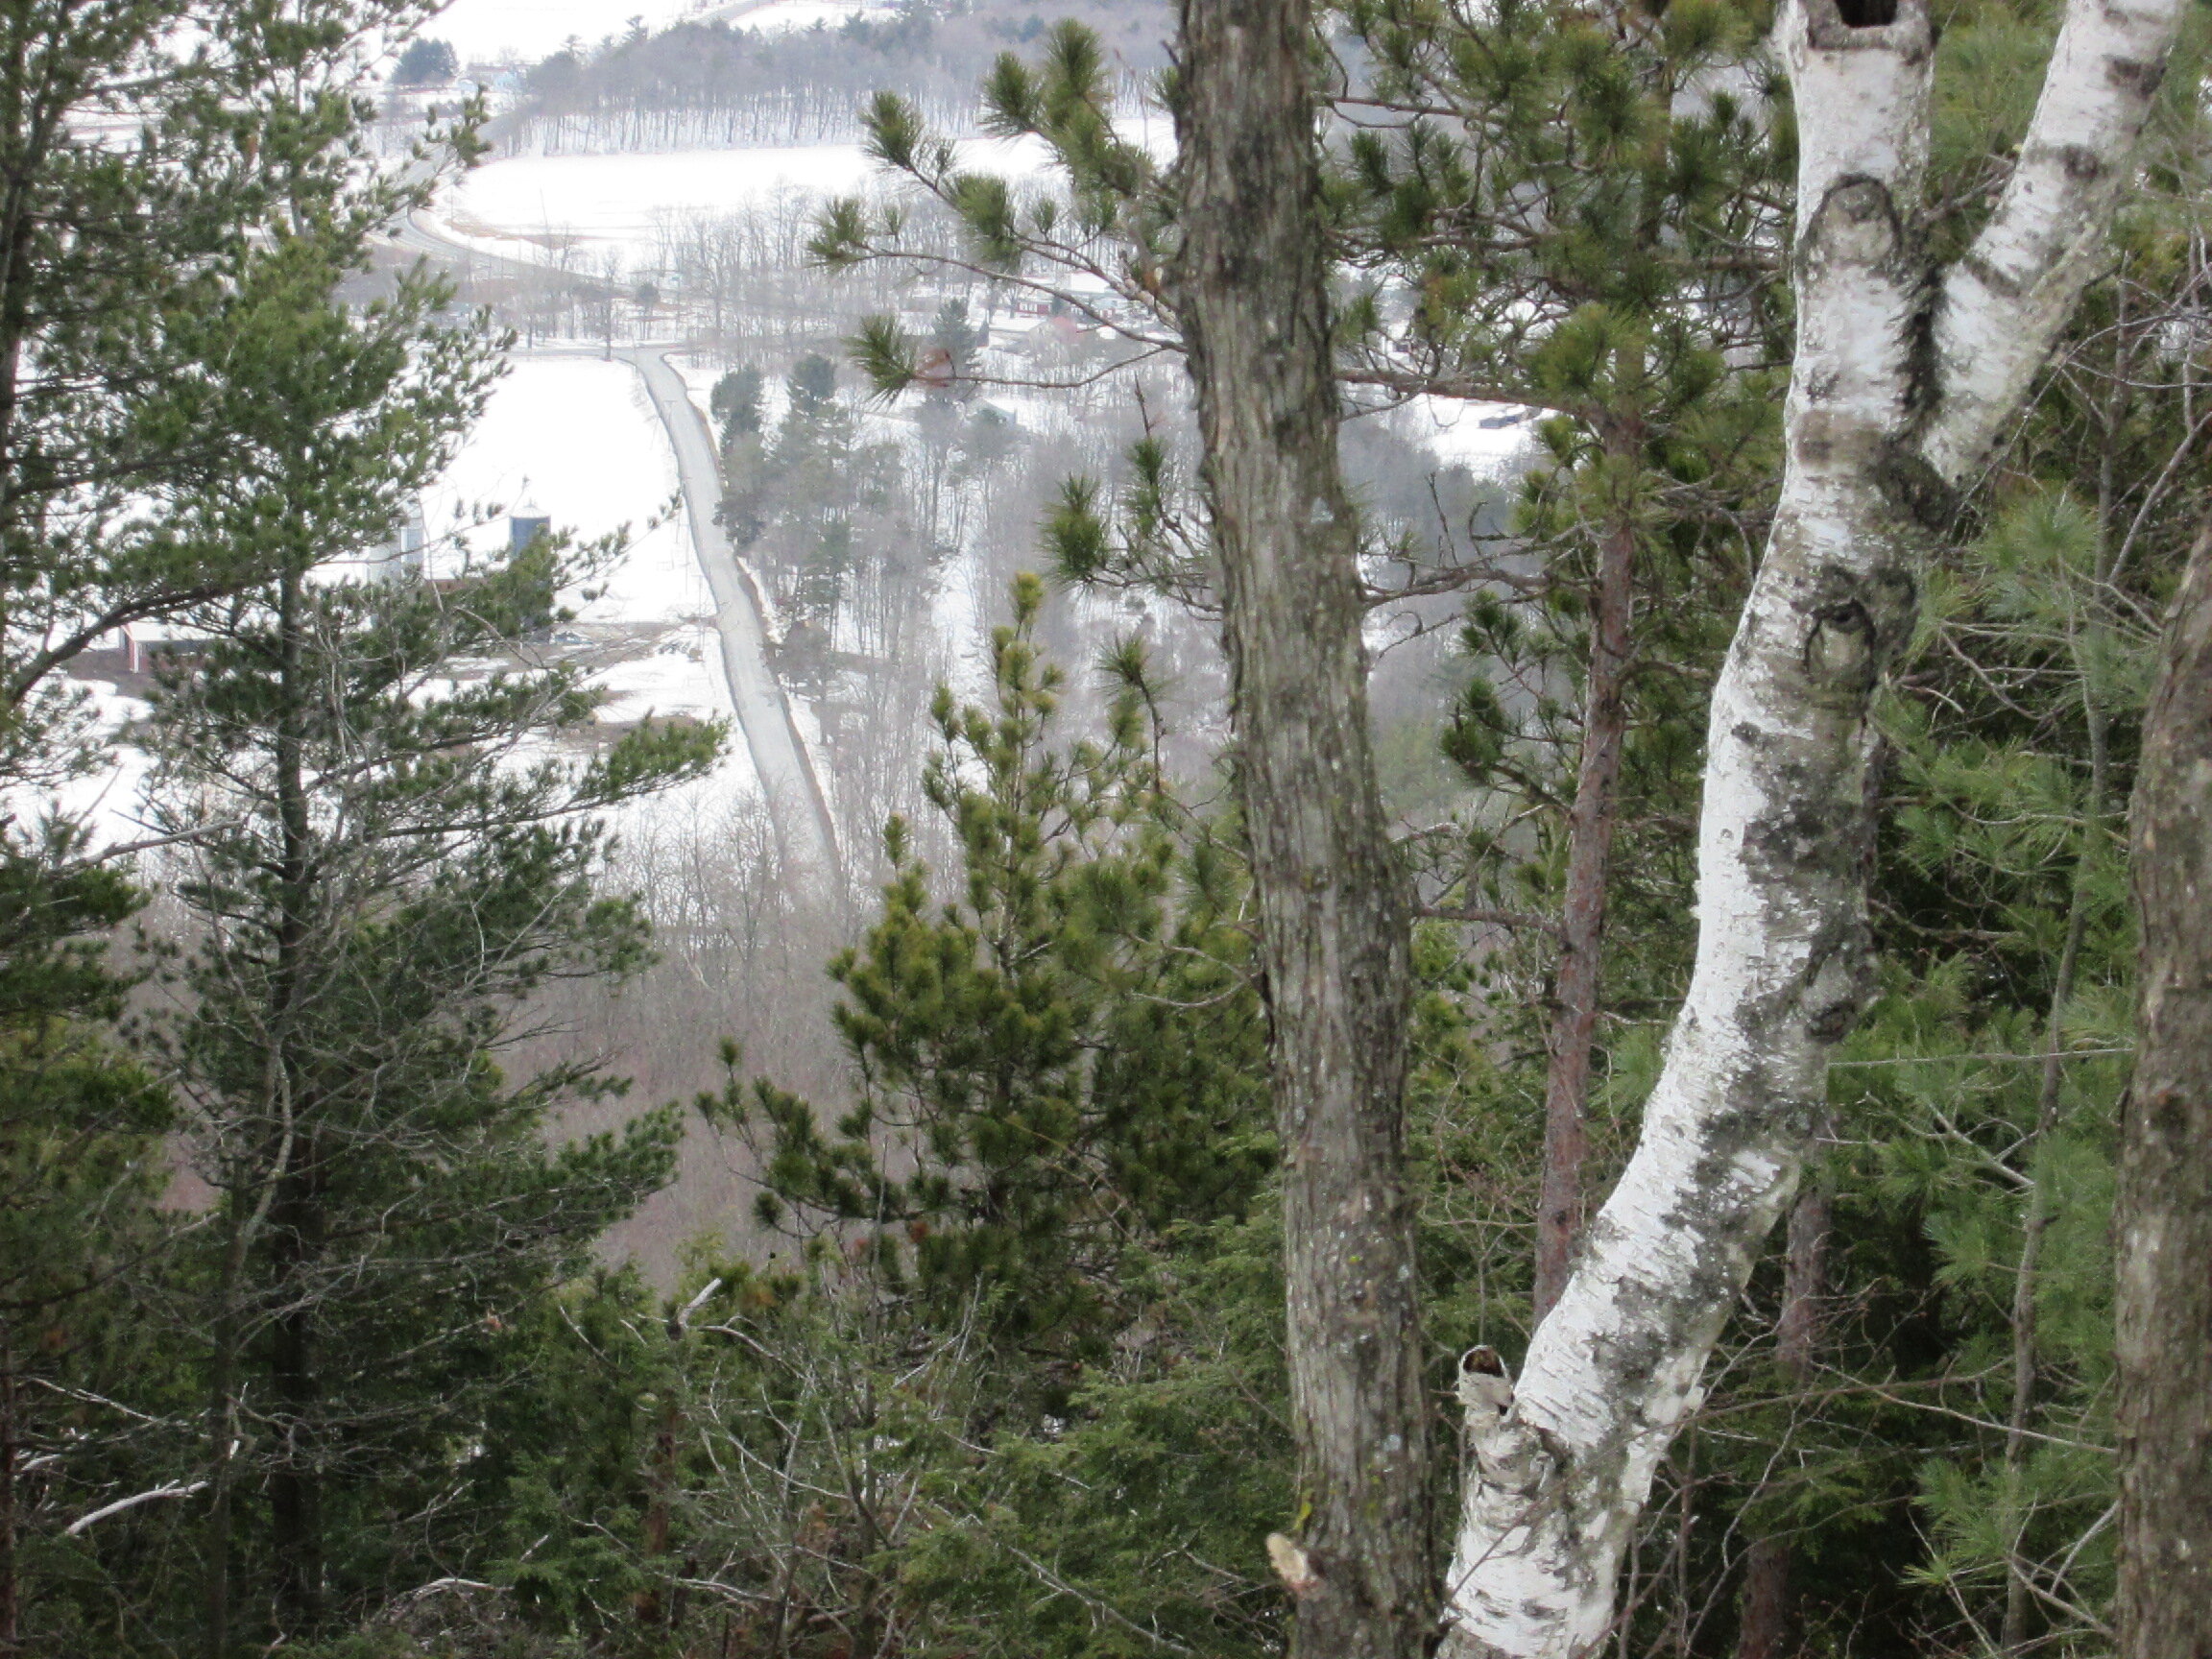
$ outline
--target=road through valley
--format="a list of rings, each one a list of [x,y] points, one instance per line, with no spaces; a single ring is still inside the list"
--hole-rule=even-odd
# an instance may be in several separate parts
[[[768,665],[764,603],[719,520],[720,469],[710,431],[662,348],[617,348],[612,354],[637,370],[674,448],[696,553],[714,598],[725,670],[733,705],[774,821],[787,866],[800,878],[833,883],[840,867],[835,827],[822,784],[797,728],[784,691]]]
[[[697,559],[713,596],[725,674],[739,726],[767,801],[784,862],[795,884],[813,885],[825,894],[836,888],[841,866],[836,828],[813,759],[799,733],[788,701],[767,661],[766,607],[717,517],[722,483],[712,434],[662,346],[632,345],[598,353],[628,363],[640,376],[676,457]],[[449,263],[529,269],[517,261],[477,253],[445,238],[424,215],[416,214],[395,227],[393,240],[401,249]],[[533,354],[576,355],[589,349],[566,348]]]

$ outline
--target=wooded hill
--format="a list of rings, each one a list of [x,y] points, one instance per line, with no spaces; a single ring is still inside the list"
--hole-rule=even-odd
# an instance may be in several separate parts
[[[1094,30],[1131,77],[1148,75],[1163,65],[1173,14],[1160,0],[1078,0],[1042,12],[1029,0],[984,0],[980,4],[940,5],[915,0],[896,13],[773,34],[736,22],[686,23],[565,51],[531,67],[515,125],[517,147],[551,154],[854,141],[859,135],[858,112],[875,90],[892,86],[920,101],[944,124],[966,130],[973,123],[977,87],[998,53],[1035,44],[1054,20],[1073,16]]]

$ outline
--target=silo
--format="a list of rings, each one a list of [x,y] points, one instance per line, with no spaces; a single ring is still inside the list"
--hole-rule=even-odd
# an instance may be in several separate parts
[[[520,553],[538,539],[551,534],[551,517],[533,504],[526,503],[513,509],[510,517],[510,553]]]

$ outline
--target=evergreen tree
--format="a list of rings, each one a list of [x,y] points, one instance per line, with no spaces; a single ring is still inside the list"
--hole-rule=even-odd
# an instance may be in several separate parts
[[[282,562],[271,537],[206,533],[226,502],[259,481],[269,459],[257,444],[263,373],[276,356],[314,346],[339,283],[366,264],[369,237],[435,186],[436,170],[383,177],[359,165],[368,106],[353,93],[354,52],[361,41],[421,14],[421,0],[310,0],[282,16],[264,8],[204,10],[181,0],[102,0],[96,5],[31,5],[0,23],[7,111],[0,141],[18,190],[0,231],[10,242],[0,351],[12,378],[0,417],[0,583],[5,583],[6,631],[0,641],[8,777],[43,781],[84,754],[57,671],[111,632],[262,581]],[[131,122],[136,143],[108,143],[102,123]],[[369,385],[349,413],[367,414],[379,389]],[[465,155],[474,142],[466,131],[448,135]]]
[[[757,373],[742,368],[722,380],[716,420],[721,421],[724,495],[719,513],[738,548],[755,560],[779,609],[789,618],[781,668],[785,676],[820,695],[832,686],[838,658],[848,664],[897,654],[914,600],[911,579],[923,566],[891,551],[913,541],[907,522],[904,469],[898,445],[867,434],[854,408],[838,395],[834,362],[811,351],[797,359],[785,380],[784,409],[771,430],[762,431]]]
[[[709,407],[725,450],[740,436],[758,434],[761,428],[761,400],[765,378],[757,367],[747,363],[720,376],[710,393]]]
[[[826,1135],[812,1106],[762,1081],[718,1107],[757,1138],[765,1186],[760,1219],[810,1235],[831,1226],[859,1229],[892,1285],[909,1285],[945,1320],[980,1299],[987,1330],[1061,1369],[1052,1395],[1114,1327],[1122,1261],[1178,1220],[1235,1213],[1251,1200],[1270,1153],[1255,1119],[1258,1011],[1245,974],[1237,866],[1212,833],[1187,817],[1161,772],[1155,695],[1141,650],[1126,644],[1107,660],[1117,691],[1104,742],[1052,745],[1062,676],[1039,661],[1034,641],[1043,587],[1027,576],[1015,589],[1015,621],[995,633],[996,709],[959,706],[941,689],[934,713],[945,747],[926,771],[925,793],[954,832],[963,869],[955,900],[940,906],[901,820],[887,827],[885,848],[894,870],[881,920],[830,970],[846,994],[833,1017],[854,1062],[859,1098]]]
[[[355,51],[428,12],[412,0],[313,0],[292,7],[203,7],[184,0],[103,0],[12,8],[0,26],[0,150],[12,187],[0,211],[0,782],[19,802],[104,762],[104,736],[61,671],[95,643],[264,580],[282,562],[283,530],[240,505],[298,486],[297,451],[270,444],[272,385],[320,380],[323,419],[400,449],[415,449],[403,427],[380,427],[391,380],[377,354],[407,353],[444,297],[434,283],[407,282],[384,323],[349,318],[335,295],[362,270],[371,234],[430,188],[439,168],[383,178],[363,165]],[[0,1312],[0,1651],[73,1629],[73,1591],[101,1578],[84,1544],[63,1544],[59,1525],[130,1494],[139,1465],[108,1453],[146,1428],[123,1410],[85,1405],[134,1310],[128,1286],[145,1286],[166,1233],[150,1203],[166,1177],[159,1092],[105,1036],[123,992],[92,943],[135,909],[140,898],[77,828],[12,811],[0,825],[0,1197],[15,1290]],[[320,489],[354,517],[373,489],[332,474]],[[144,1570],[116,1606],[158,1607],[162,1575]],[[430,349],[431,370],[457,370],[467,355]],[[121,1510],[127,1529],[164,1506]]]
[[[937,706],[945,749],[928,766],[928,799],[950,825],[961,865],[944,901],[894,823],[895,869],[878,923],[830,968],[847,994],[837,1015],[861,1097],[834,1125],[770,1081],[732,1082],[701,1108],[756,1150],[764,1220],[802,1246],[762,1268],[697,1251],[674,1295],[658,1301],[631,1276],[601,1273],[533,1316],[528,1370],[489,1426],[481,1478],[501,1482],[512,1555],[498,1572],[526,1622],[614,1652],[719,1640],[764,1653],[823,1659],[860,1641],[910,1650],[1032,1651],[1077,1638],[1101,1596],[1143,1625],[1263,1647],[1274,1619],[1252,1522],[1274,1513],[1285,1486],[1271,1228],[1261,1197],[1273,1149],[1259,1111],[1260,1007],[1247,976],[1242,885],[1232,847],[1175,803],[1159,769],[1155,687],[1133,646],[1109,660],[1114,703],[1099,740],[1056,742],[1063,682],[1036,654],[1042,587],[1025,577],[996,644],[997,707]],[[1054,1468],[1107,1483],[1142,1468],[1142,1501],[1080,1500]],[[1236,1558],[1234,1605],[1220,1603],[1220,1573],[1164,1541],[1161,1527],[1209,1559]],[[1066,1549],[1091,1530],[1056,1590],[1028,1564]],[[1151,1387],[1174,1371],[1183,1393]]]
[[[410,42],[400,56],[392,75],[392,84],[398,87],[414,87],[447,84],[459,71],[459,59],[450,42],[429,37],[418,37]]]
[[[1334,187],[1366,289],[1340,323],[1344,381],[1397,397],[1429,394],[1522,405],[1545,416],[1511,539],[1475,558],[1467,645],[1476,666],[1446,744],[1480,793],[1465,872],[1469,907],[1493,918],[1521,917],[1504,1007],[1540,998],[1545,1017],[1545,1173],[1537,1218],[1534,1316],[1557,1298],[1591,1184],[1584,1171],[1593,1079],[1604,1075],[1608,1003],[1602,948],[1610,917],[1640,936],[1687,905],[1694,730],[1747,574],[1776,469],[1777,362],[1787,357],[1779,190],[1792,164],[1787,131],[1733,87],[1758,84],[1767,8],[1678,5],[1652,18],[1545,4],[1512,4],[1477,15],[1383,2],[1344,6],[1345,56],[1358,62],[1343,108],[1360,112]],[[1615,1010],[1670,998],[1685,963],[1643,949],[1610,992]]]
[[[192,838],[175,891],[188,922],[172,1065],[197,1169],[220,1197],[201,1283],[183,1293],[205,1349],[206,1652],[224,1659],[258,1630],[301,1642],[326,1632],[469,1535],[444,1489],[508,1370],[501,1328],[581,1265],[591,1241],[671,1176],[676,1127],[667,1113],[637,1119],[621,1133],[554,1147],[545,1134],[565,1105],[619,1091],[589,1057],[539,1066],[510,1080],[500,1058],[536,1029],[522,1010],[529,994],[560,976],[622,975],[645,959],[645,925],[634,901],[602,895],[593,878],[608,838],[599,812],[703,769],[720,741],[716,729],[647,724],[589,761],[546,750],[590,729],[595,700],[573,666],[533,667],[526,640],[551,623],[573,562],[542,541],[457,583],[309,581],[320,548],[307,540],[277,583],[205,617],[217,636],[199,664],[176,674],[156,701],[156,823]],[[457,677],[455,660],[496,654],[517,665]]]
[[[0,406],[0,782],[16,802],[105,763],[107,737],[62,672],[90,647],[263,581],[285,561],[293,527],[269,509],[280,499],[340,538],[387,523],[396,493],[421,479],[452,414],[470,403],[480,345],[466,328],[441,343],[428,326],[448,297],[436,282],[408,277],[391,301],[355,315],[337,297],[362,271],[374,230],[431,188],[438,167],[383,178],[361,163],[367,107],[353,92],[358,48],[425,10],[399,0],[317,0],[288,8],[208,9],[169,0],[19,7],[0,22],[0,143],[12,187],[0,217],[0,361],[8,365]],[[76,826],[14,811],[0,820],[0,1196],[15,1289],[0,1317],[0,1646],[68,1639],[87,1607],[101,1607],[119,1635],[134,1618],[166,1618],[167,1570],[130,1556],[129,1534],[173,1519],[182,1488],[163,1431],[174,1376],[141,1337],[172,1229],[152,1208],[169,1174],[160,1091],[108,1034],[128,986],[104,965],[97,941],[141,902],[119,859]],[[332,471],[308,485],[295,439],[305,388]],[[429,399],[393,398],[394,377],[417,352],[423,376],[450,384]],[[61,1528],[98,1513],[113,1554]],[[464,131],[433,138],[441,157],[470,148]]]

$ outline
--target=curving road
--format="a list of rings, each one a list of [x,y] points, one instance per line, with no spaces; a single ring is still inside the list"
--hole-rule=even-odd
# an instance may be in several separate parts
[[[716,517],[722,480],[711,434],[681,375],[667,360],[668,347],[638,345],[603,353],[586,349],[540,349],[534,355],[609,355],[631,365],[639,374],[668,435],[677,462],[697,558],[713,594],[725,673],[737,718],[767,802],[785,867],[796,878],[833,891],[842,867],[833,817],[811,755],[799,733],[786,696],[766,661],[765,604]],[[422,215],[409,215],[389,232],[397,247],[452,263],[469,259],[495,268],[542,271],[524,261],[480,253],[446,239]]]
[[[719,466],[709,428],[661,347],[618,348],[612,355],[637,369],[668,433],[676,456],[697,556],[713,593],[725,671],[737,716],[770,808],[787,868],[832,879],[841,869],[835,825],[811,757],[798,732],[785,694],[766,663],[765,607],[751,576],[743,567],[714,510],[721,497]]]

